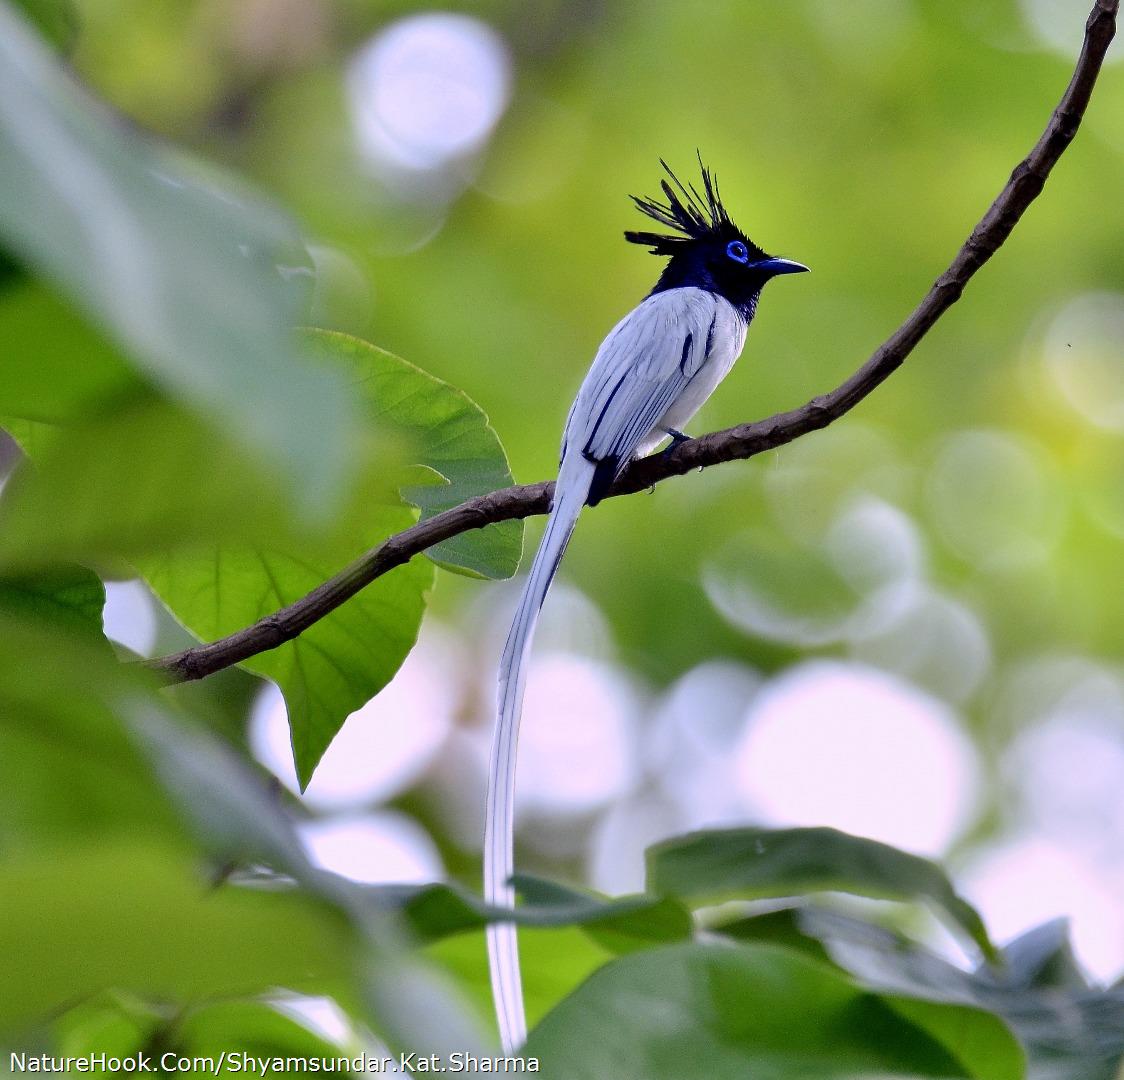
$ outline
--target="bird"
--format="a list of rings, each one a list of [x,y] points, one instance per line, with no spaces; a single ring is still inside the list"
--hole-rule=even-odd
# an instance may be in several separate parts
[[[529,654],[539,613],[583,507],[598,505],[631,460],[648,454],[669,438],[669,449],[690,438],[682,431],[733,366],[740,355],[764,285],[774,277],[808,271],[804,264],[767,254],[735,224],[722,201],[715,175],[698,155],[702,188],[682,183],[662,158],[661,198],[630,197],[639,211],[671,232],[625,231],[625,239],[667,260],[652,291],[610,331],[599,348],[565,421],[558,474],[546,527],[526,580],[499,662],[496,717],[488,773],[483,860],[484,900],[493,909],[511,910],[514,905],[514,793],[517,743]],[[506,1053],[513,1053],[527,1038],[515,925],[502,920],[490,923],[486,932],[491,985],[501,1042]]]

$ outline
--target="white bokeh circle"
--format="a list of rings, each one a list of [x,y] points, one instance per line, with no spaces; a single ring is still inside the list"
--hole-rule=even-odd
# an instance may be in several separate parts
[[[961,730],[956,716],[947,705],[902,679],[863,665],[813,660],[790,669],[763,689],[749,707],[744,735],[735,751],[735,780],[750,811],[766,824],[781,826],[830,826],[927,855],[942,855],[971,820],[977,800],[978,768],[973,747]]]

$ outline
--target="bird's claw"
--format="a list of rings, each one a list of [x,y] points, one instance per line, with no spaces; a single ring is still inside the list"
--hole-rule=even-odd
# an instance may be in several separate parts
[[[666,456],[674,452],[678,446],[690,440],[691,437],[676,429],[669,428],[664,431],[672,440],[666,448],[661,453]]]

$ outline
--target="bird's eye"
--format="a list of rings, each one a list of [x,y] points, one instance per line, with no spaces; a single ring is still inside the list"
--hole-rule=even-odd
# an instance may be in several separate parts
[[[740,241],[736,240],[730,242],[727,246],[726,253],[728,257],[737,262],[744,264],[748,262],[749,253],[745,244]]]

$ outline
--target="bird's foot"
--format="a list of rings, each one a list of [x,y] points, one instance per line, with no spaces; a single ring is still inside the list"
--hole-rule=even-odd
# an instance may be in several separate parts
[[[690,441],[691,437],[676,429],[671,428],[663,429],[672,440],[662,452],[665,456],[673,452],[679,446],[683,443]]]

